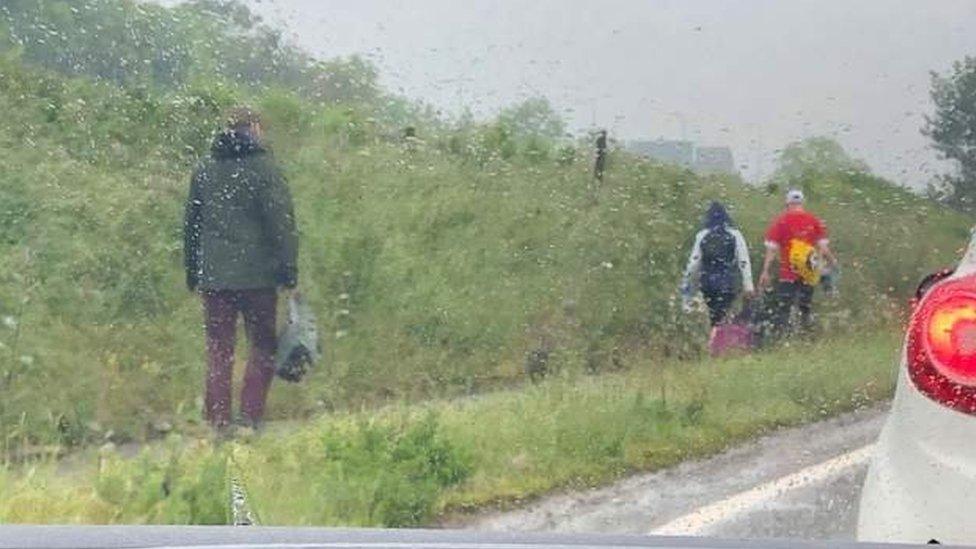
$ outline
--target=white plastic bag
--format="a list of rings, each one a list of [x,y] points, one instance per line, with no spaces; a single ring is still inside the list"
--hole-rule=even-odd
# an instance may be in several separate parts
[[[296,291],[290,297],[288,301],[288,314],[287,321],[279,335],[276,356],[276,374],[283,379],[293,382],[297,382],[301,380],[310,368],[320,360],[321,352],[318,336],[317,321],[310,307]]]

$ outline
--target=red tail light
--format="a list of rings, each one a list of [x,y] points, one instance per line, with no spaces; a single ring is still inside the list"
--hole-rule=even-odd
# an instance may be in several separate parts
[[[922,299],[915,311],[909,327],[907,350],[909,374],[916,387],[930,398],[958,411],[976,415],[976,274],[965,277],[938,283]]]

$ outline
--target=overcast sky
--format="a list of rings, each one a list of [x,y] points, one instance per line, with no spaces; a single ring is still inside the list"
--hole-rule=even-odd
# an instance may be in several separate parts
[[[541,93],[566,115],[572,129],[605,125],[616,138],[689,138],[705,145],[729,145],[747,177],[770,173],[776,148],[807,135],[832,135],[880,174],[906,184],[923,185],[940,166],[919,130],[924,112],[929,112],[929,70],[946,71],[954,60],[976,52],[976,1],[968,0],[584,0],[409,0],[246,0],[268,20],[285,26],[295,42],[322,57],[360,53],[380,67],[382,83],[391,90],[422,99],[454,114],[466,106],[483,116],[521,99]]]

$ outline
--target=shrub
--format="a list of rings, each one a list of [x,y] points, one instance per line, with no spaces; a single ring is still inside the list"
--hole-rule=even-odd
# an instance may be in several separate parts
[[[216,450],[180,447],[181,441],[175,441],[165,458],[160,459],[146,453],[136,460],[124,460],[113,454],[104,457],[94,484],[97,497],[117,508],[116,522],[128,522],[174,524],[228,524],[229,487],[227,483],[227,454]]]
[[[347,523],[364,523],[394,527],[417,526],[430,517],[440,491],[463,481],[470,472],[470,459],[457,449],[440,434],[436,415],[428,415],[425,419],[402,431],[391,426],[361,422],[353,431],[331,430],[325,434],[325,468],[319,473],[323,503],[328,506],[335,506],[338,516]]]

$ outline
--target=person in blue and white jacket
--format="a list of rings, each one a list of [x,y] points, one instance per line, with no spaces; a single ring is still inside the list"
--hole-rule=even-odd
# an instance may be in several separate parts
[[[709,317],[712,327],[724,321],[740,290],[749,298],[754,294],[750,259],[747,244],[741,232],[735,228],[732,220],[724,206],[718,202],[712,202],[704,216],[703,229],[697,233],[689,260],[684,273],[681,289],[682,295],[686,302],[693,296],[693,289],[696,284],[700,288],[709,311]]]

